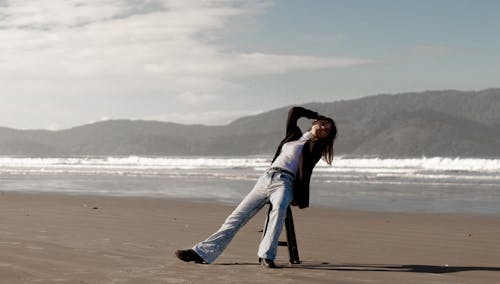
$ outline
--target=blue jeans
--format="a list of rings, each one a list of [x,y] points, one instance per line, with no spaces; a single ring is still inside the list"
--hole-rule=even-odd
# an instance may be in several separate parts
[[[267,230],[261,241],[258,252],[258,257],[274,260],[276,256],[279,238],[286,216],[286,212],[293,199],[293,175],[273,170],[267,170],[258,180],[254,187],[231,214],[227,218],[218,231],[213,234],[205,240],[195,245],[192,249],[208,263],[213,262],[224,250],[239,230],[269,201],[272,205],[272,209],[268,217],[268,223]]]

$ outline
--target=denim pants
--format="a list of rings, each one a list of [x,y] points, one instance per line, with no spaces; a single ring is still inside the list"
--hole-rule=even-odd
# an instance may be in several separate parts
[[[258,257],[274,260],[276,256],[279,238],[286,216],[286,212],[293,199],[293,176],[290,174],[276,171],[271,169],[264,173],[258,180],[254,187],[231,214],[227,218],[218,231],[213,234],[203,241],[195,245],[192,249],[208,263],[213,262],[224,250],[239,230],[269,201],[272,205],[272,209],[268,217],[268,224],[266,232],[261,241],[258,251]]]

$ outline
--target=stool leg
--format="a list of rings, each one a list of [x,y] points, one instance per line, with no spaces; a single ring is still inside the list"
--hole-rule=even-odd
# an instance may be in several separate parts
[[[272,210],[272,204],[269,204],[269,209],[267,213],[265,222],[263,230],[262,238],[263,238],[267,230],[268,226],[269,217],[270,213]]]
[[[288,207],[287,210],[287,215],[285,220],[285,224],[287,236],[287,242],[289,253],[289,262],[293,264],[299,264],[300,262],[297,243],[296,238],[292,212],[290,207]]]

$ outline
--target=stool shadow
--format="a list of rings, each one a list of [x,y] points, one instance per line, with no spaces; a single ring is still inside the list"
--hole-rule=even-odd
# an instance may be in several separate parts
[[[439,274],[454,273],[468,271],[489,271],[500,272],[500,267],[472,266],[444,266],[428,265],[412,264],[406,265],[384,264],[332,264],[324,262],[320,263],[312,263],[305,262],[298,264],[287,264],[277,263],[280,269],[303,269],[314,270],[337,271],[348,271],[371,272],[401,272],[420,273]],[[260,266],[260,264],[256,262],[237,262],[233,263],[218,263],[214,265],[217,265]]]
[[[303,269],[341,271],[379,272],[400,272],[423,273],[439,274],[452,273],[467,271],[493,271],[500,272],[500,267],[470,266],[444,266],[428,265],[412,264],[406,265],[384,264],[339,264],[321,263],[317,264],[311,263],[303,263],[299,264],[295,264],[283,267],[283,268],[296,269]]]

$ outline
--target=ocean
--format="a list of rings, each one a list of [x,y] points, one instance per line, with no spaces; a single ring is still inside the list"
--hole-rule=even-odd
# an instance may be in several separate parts
[[[0,156],[0,192],[45,192],[71,194],[126,196],[140,196],[164,198],[184,198],[194,200],[205,200],[236,204],[251,190],[255,182],[271,163],[269,157],[255,156],[225,157],[144,157],[138,156],[114,157],[46,157],[40,158],[17,156]],[[375,157],[339,157],[334,158],[332,166],[320,161],[314,170],[311,185],[311,206],[323,206],[358,210],[400,212],[443,213],[500,214],[500,159],[474,159],[468,158],[424,157],[416,159],[386,159]]]

